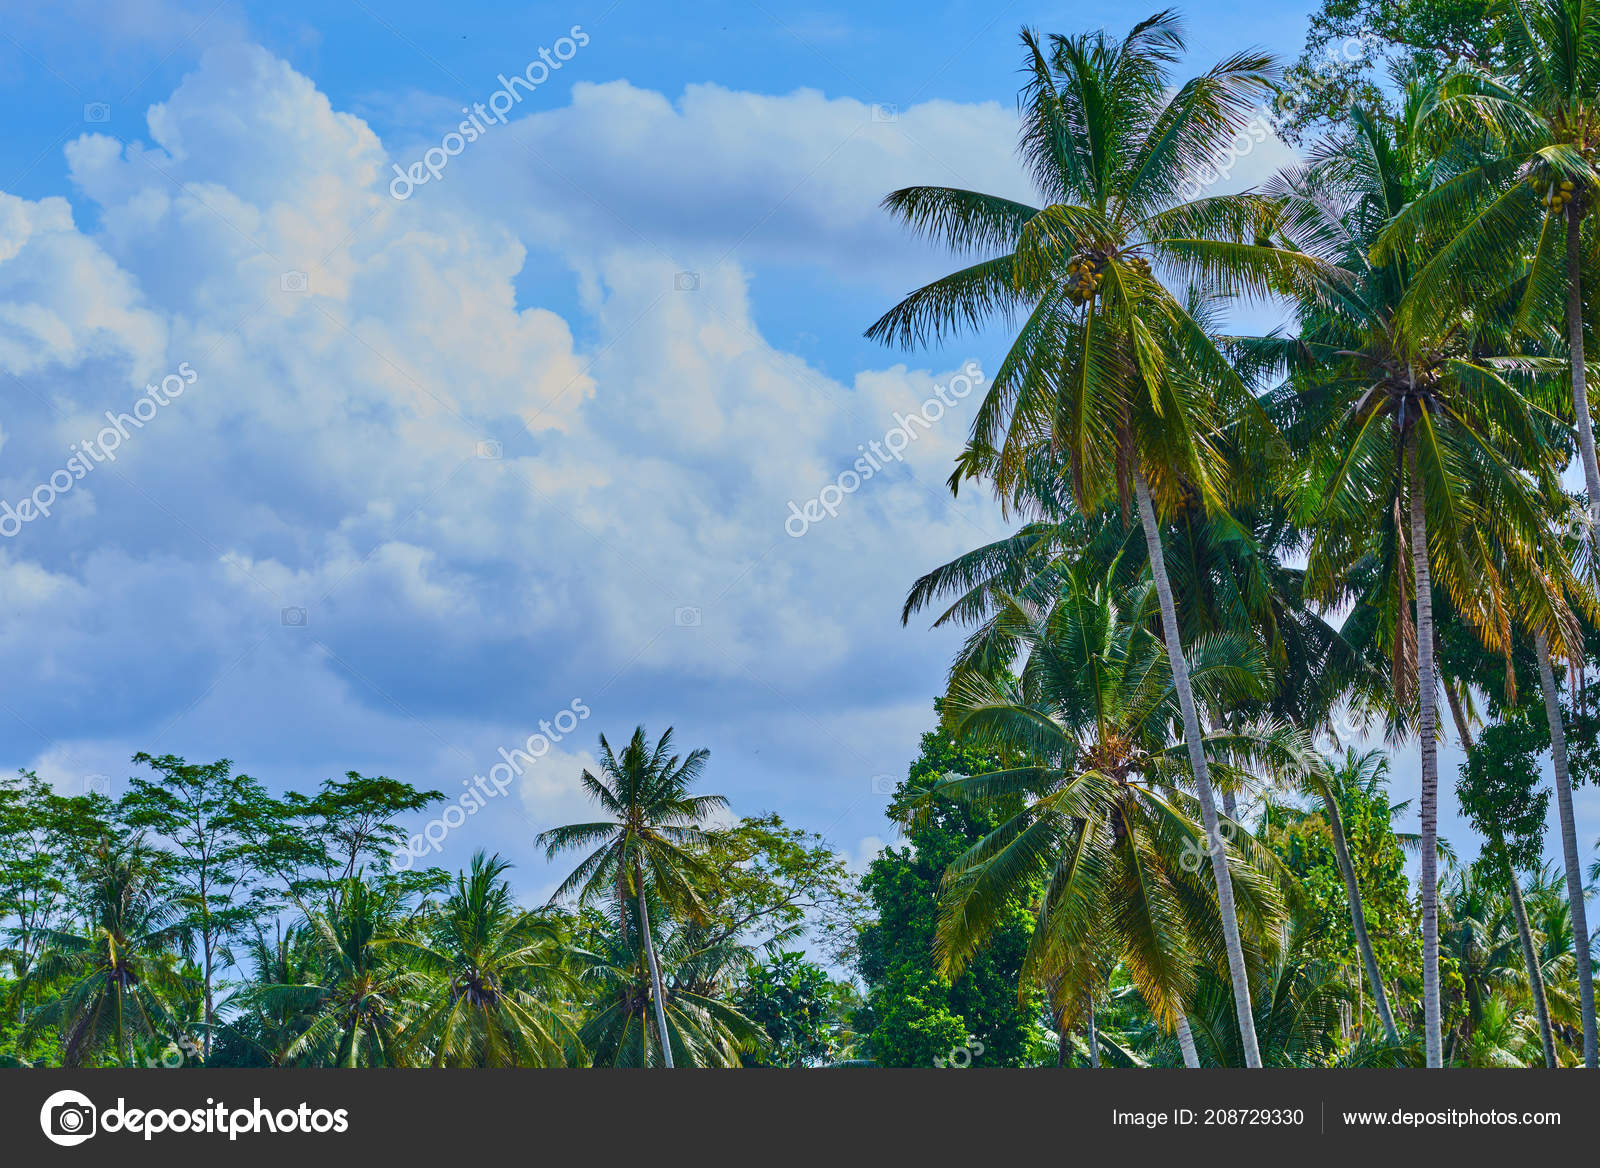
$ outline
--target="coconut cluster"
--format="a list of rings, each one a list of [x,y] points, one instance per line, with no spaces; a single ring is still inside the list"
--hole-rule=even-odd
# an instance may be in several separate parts
[[[1105,272],[1105,263],[1090,257],[1078,257],[1067,265],[1068,284],[1068,294],[1074,303],[1082,304],[1093,298],[1097,293],[1103,281]]]
[[[1558,183],[1552,183],[1541,200],[1551,214],[1559,213],[1565,206],[1573,200],[1575,192],[1575,183],[1571,180],[1563,180]]]

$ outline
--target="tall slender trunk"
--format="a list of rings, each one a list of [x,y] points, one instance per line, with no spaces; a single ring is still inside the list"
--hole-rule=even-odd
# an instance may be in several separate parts
[[[1087,1039],[1089,1050],[1090,1066],[1098,1069],[1101,1065],[1096,1016],[1094,1004],[1090,1002],[1087,1023]]]
[[[1566,259],[1567,281],[1567,318],[1572,387],[1580,450],[1591,513],[1600,526],[1600,466],[1597,460],[1587,392],[1582,313],[1581,256],[1581,214],[1576,204],[1567,208]]]
[[[208,1062],[211,1051],[212,1038],[215,1022],[213,978],[213,956],[210,941],[205,942],[204,997],[204,1006],[205,1028],[203,1039],[203,1060]]]
[[[1148,556],[1160,604],[1167,655],[1179,701],[1186,741],[1201,810],[1226,946],[1235,1005],[1247,1067],[1260,1068],[1261,1062],[1254,1024],[1247,970],[1238,926],[1232,884],[1212,790],[1200,725],[1179,633],[1173,596],[1165,565],[1164,553],[1146,478],[1136,460],[1134,470],[1137,501],[1147,544]]]
[[[1180,1012],[1178,1018],[1177,1035],[1182,1053],[1185,1067],[1189,1069],[1199,1069],[1201,1065],[1199,1059],[1193,1036],[1185,1015]]]
[[[636,870],[636,885],[642,941],[646,952],[652,983],[652,996],[659,1043],[664,1067],[670,1070],[674,1067],[664,1008],[664,988],[657,955],[652,936],[645,897],[642,873]]]
[[[1069,1046],[1069,1031],[1064,1022],[1058,1030],[1058,1050],[1056,1067],[1061,1068],[1067,1066]]]
[[[1530,989],[1540,1030],[1541,1040],[1546,1067],[1553,1068],[1557,1065],[1553,1032],[1548,1009],[1548,1000],[1538,953],[1535,946],[1517,874],[1505,853],[1503,840],[1497,840],[1505,865],[1511,901],[1528,974]]]
[[[1415,579],[1416,631],[1421,769],[1420,813],[1421,823],[1420,891],[1422,904],[1425,1035],[1427,1066],[1435,1069],[1443,1066],[1440,986],[1437,887],[1437,825],[1438,795],[1436,686],[1430,570],[1423,484],[1418,476],[1415,449],[1409,448],[1411,552]]]
[[[1378,965],[1368,935],[1360,890],[1344,833],[1342,816],[1332,790],[1323,784],[1321,791],[1324,808],[1330,823],[1336,859],[1345,883],[1353,930],[1371,991],[1375,1008],[1390,1043],[1398,1045],[1400,1041]]]
[[[1595,1000],[1584,890],[1575,827],[1565,734],[1547,638],[1540,632],[1535,637],[1543,695],[1551,739],[1558,807],[1580,995],[1584,1041],[1585,1067],[1595,1069],[1600,1063],[1600,1051],[1597,1047]]]
[[[1556,1066],[1553,1030],[1550,1023],[1547,993],[1538,956],[1516,872],[1505,850],[1503,838],[1497,833],[1493,842],[1504,859],[1514,917],[1517,925],[1532,998],[1540,1028],[1542,1046],[1547,1068]],[[1447,679],[1443,687],[1463,751],[1470,751],[1473,742],[1459,697],[1454,686]]]

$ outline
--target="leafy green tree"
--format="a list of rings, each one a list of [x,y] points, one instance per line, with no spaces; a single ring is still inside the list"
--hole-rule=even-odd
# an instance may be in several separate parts
[[[739,990],[737,1003],[741,1013],[764,1030],[766,1041],[762,1054],[745,1059],[745,1065],[780,1067],[811,1067],[840,1061],[849,1057],[851,1036],[845,1014],[856,997],[848,982],[835,982],[822,967],[795,951],[785,951],[763,964],[752,967]]]
[[[1326,0],[1310,14],[1304,52],[1285,73],[1283,97],[1277,102],[1279,132],[1292,141],[1304,143],[1319,132],[1339,132],[1352,108],[1383,109],[1393,89],[1387,84],[1393,76],[1411,80],[1436,79],[1465,66],[1497,72],[1507,63],[1504,39],[1492,16],[1499,0]]]
[[[1387,790],[1388,759],[1377,750],[1360,756],[1352,751],[1322,775],[1309,810],[1269,807],[1263,836],[1295,878],[1294,915],[1304,928],[1302,945],[1308,958],[1330,968],[1347,968],[1354,959],[1363,965],[1373,1008],[1390,1046],[1403,1043],[1392,1015],[1386,1024],[1374,985],[1405,987],[1414,995],[1421,985],[1420,919],[1406,874],[1403,844],[1417,841],[1394,831],[1394,819],[1407,805],[1391,803]],[[1358,1014],[1364,1004],[1359,998],[1355,1004]]]
[[[9,964],[16,979],[26,979],[50,932],[63,927],[73,907],[70,857],[84,854],[111,837],[110,802],[100,795],[60,796],[32,771],[20,771],[16,777],[0,780],[0,930],[7,943],[0,950],[0,960]],[[27,1007],[27,996],[13,987],[19,1024]],[[37,991],[41,984],[34,980],[30,989]]]
[[[854,950],[856,928],[864,913],[864,900],[846,863],[819,835],[787,825],[779,815],[771,814],[744,818],[731,828],[706,834],[704,861],[714,876],[702,894],[707,910],[706,926],[710,938],[733,940],[775,953],[811,932],[835,960],[844,963]]]
[[[1476,742],[1468,744],[1467,759],[1457,783],[1458,800],[1476,829],[1488,842],[1485,859],[1502,873],[1516,923],[1546,1066],[1557,1066],[1557,1055],[1540,960],[1522,896],[1519,873],[1543,866],[1543,836],[1550,793],[1540,787],[1536,757],[1546,743],[1546,735],[1521,711],[1512,711],[1508,719],[1484,727]]]
[[[947,732],[932,729],[921,737],[921,752],[895,793],[889,812],[904,832],[906,848],[887,847],[870,865],[862,883],[877,918],[862,929],[856,967],[866,987],[864,1003],[853,1019],[865,1057],[881,1067],[929,1067],[976,1040],[983,1050],[971,1060],[981,1066],[1026,1066],[1042,1060],[1037,1031],[1047,1010],[1040,994],[1019,1003],[1020,970],[1030,937],[1032,890],[1014,896],[981,952],[953,979],[937,970],[934,955],[939,893],[946,868],[1001,822],[999,810],[943,800],[927,804],[926,795],[949,774],[985,774],[1003,764],[999,753],[959,746]]]
[[[550,829],[536,838],[551,859],[565,850],[594,848],[556,890],[551,901],[575,895],[580,905],[616,894],[622,947],[627,947],[628,896],[635,898],[643,947],[649,965],[662,1066],[673,1068],[673,1048],[668,1034],[664,983],[652,933],[646,890],[653,887],[662,902],[700,922],[707,916],[701,892],[712,885],[717,875],[702,855],[710,839],[701,826],[710,814],[728,805],[721,795],[690,795],[689,788],[701,775],[710,752],[699,748],[683,758],[671,753],[673,729],[669,728],[651,749],[641,724],[619,757],[600,735],[600,776],[585,770],[581,777],[583,788],[611,819]]]
[[[257,831],[249,861],[271,881],[259,890],[263,913],[292,903],[303,910],[330,895],[335,896],[370,865],[388,871],[391,877],[402,879],[391,862],[408,838],[401,818],[444,798],[438,790],[420,790],[406,781],[348,771],[342,779],[328,779],[310,796],[296,791],[252,809]],[[434,877],[422,873],[413,891],[421,891]]]
[[[134,829],[152,833],[173,853],[167,869],[178,890],[180,927],[196,939],[203,989],[203,1052],[208,1057],[217,1023],[215,988],[218,971],[233,962],[229,942],[253,922],[255,915],[249,900],[251,840],[259,830],[264,791],[254,779],[235,771],[227,758],[208,764],[192,764],[175,755],[152,756],[141,751],[131,760],[156,772],[156,780],[134,777],[119,805],[119,816]]]

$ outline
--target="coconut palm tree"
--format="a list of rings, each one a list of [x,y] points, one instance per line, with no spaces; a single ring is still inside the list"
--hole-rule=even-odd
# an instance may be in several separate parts
[[[1274,884],[1257,866],[1268,859],[1241,828],[1229,821],[1224,836],[1207,836],[1198,823],[1186,748],[1173,733],[1181,718],[1163,647],[1150,628],[1156,601],[1147,581],[1121,590],[1084,563],[1065,580],[1060,598],[1046,613],[1015,599],[998,616],[1026,654],[1020,679],[958,673],[942,706],[952,731],[980,745],[1044,760],[1043,764],[944,781],[929,798],[961,798],[1013,809],[1007,818],[952,865],[946,877],[935,949],[943,969],[958,974],[1018,894],[1043,878],[1036,923],[1021,970],[1020,993],[1046,985],[1060,1026],[1092,1021],[1094,1005],[1106,992],[1111,969],[1120,962],[1161,1025],[1185,1043],[1184,1005],[1199,965],[1229,968],[1214,883],[1201,875],[1208,852],[1223,850],[1239,895],[1240,916],[1253,959],[1272,949],[1282,909]],[[1284,725],[1267,723],[1209,735],[1204,742],[1219,784],[1232,789],[1249,774],[1286,772],[1314,762],[1308,738]],[[1237,636],[1201,640],[1194,649],[1191,673],[1198,692],[1215,701],[1250,690],[1261,665]]]
[[[597,944],[574,954],[580,978],[592,997],[579,1035],[595,1066],[741,1067],[741,1055],[759,1051],[765,1035],[760,1026],[744,1015],[732,999],[735,981],[750,964],[753,954],[745,947],[690,923],[663,920],[658,961],[667,970],[656,993],[656,975],[639,944],[646,934],[642,926],[627,936],[602,937]],[[647,1003],[657,1004],[657,1043],[648,1040]]]
[[[1328,725],[1340,701],[1352,700],[1367,708],[1386,697],[1386,681],[1305,597],[1303,569],[1286,562],[1304,545],[1305,535],[1291,524],[1281,505],[1265,493],[1239,490],[1224,510],[1208,512],[1197,505],[1174,514],[1165,525],[1162,542],[1175,590],[1175,601],[1183,643],[1225,631],[1260,640],[1271,669],[1268,695],[1241,708],[1311,728]],[[921,576],[907,596],[901,622],[937,603],[942,607],[932,626],[959,625],[973,630],[952,666],[952,673],[982,663],[1010,662],[1016,651],[996,617],[1007,597],[1024,597],[1041,607],[1053,603],[1063,574],[1082,558],[1103,566],[1117,562],[1119,580],[1130,581],[1147,570],[1148,556],[1141,529],[1127,524],[1112,510],[1087,520],[1069,503],[1046,497],[1046,484],[1038,484],[1014,504],[1038,515],[1013,535],[967,552]],[[1237,711],[1212,710],[1209,719],[1215,726]],[[1227,817],[1233,819],[1232,792],[1223,792]]]
[[[210,1062],[225,1066],[290,1066],[290,1050],[316,1019],[302,1008],[308,999],[304,994],[297,1003],[290,995],[278,995],[269,1007],[256,990],[271,986],[307,986],[315,984],[322,965],[310,927],[302,923],[278,928],[271,939],[260,929],[244,944],[251,971],[249,979],[230,1003],[236,1012],[222,1024],[218,1044]]]
[[[1349,138],[1316,154],[1309,168],[1283,176],[1270,192],[1283,201],[1283,235],[1346,271],[1302,312],[1301,335],[1282,349],[1294,376],[1273,404],[1309,456],[1287,470],[1307,503],[1308,584],[1312,597],[1337,604],[1364,563],[1382,564],[1384,576],[1372,582],[1389,611],[1397,700],[1403,706],[1415,695],[1421,760],[1422,889],[1425,1036],[1428,1066],[1442,1066],[1437,897],[1437,674],[1433,620],[1434,582],[1489,648],[1507,649],[1514,604],[1524,620],[1568,642],[1567,614],[1548,591],[1522,586],[1537,577],[1548,500],[1560,490],[1548,453],[1557,447],[1558,420],[1524,392],[1521,372],[1542,367],[1540,360],[1505,353],[1493,313],[1481,310],[1428,332],[1401,311],[1412,269],[1401,253],[1379,265],[1370,250],[1400,210],[1433,184],[1438,165],[1418,127],[1442,98],[1435,89],[1412,86],[1394,120],[1353,110]],[[1501,555],[1518,570],[1513,598],[1496,558]]]
[[[285,1052],[289,1063],[319,1066],[358,1067],[400,1066],[406,1063],[402,1033],[409,996],[420,979],[391,955],[388,946],[412,925],[403,892],[390,884],[376,885],[358,877],[343,881],[306,923],[320,966],[312,982],[254,985],[241,994],[242,1004],[275,1015],[300,1015],[311,1021]]]
[[[890,194],[884,204],[898,219],[978,261],[914,292],[869,328],[867,336],[908,347],[941,340],[961,328],[1020,313],[1027,316],[978,409],[964,466],[1008,497],[1043,445],[1083,513],[1094,514],[1114,498],[1127,513],[1135,500],[1161,605],[1164,631],[1205,831],[1216,841],[1220,827],[1165,561],[1159,518],[1195,497],[1207,510],[1222,506],[1227,481],[1217,439],[1223,424],[1251,411],[1254,398],[1199,320],[1187,292],[1174,296],[1164,279],[1226,293],[1303,287],[1320,268],[1315,260],[1260,240],[1268,206],[1255,196],[1187,196],[1210,155],[1247,123],[1251,109],[1269,95],[1275,64],[1262,53],[1239,53],[1176,88],[1170,73],[1185,46],[1180,20],[1166,11],[1141,22],[1121,41],[1100,32],[1077,37],[1024,35],[1021,151],[1044,207],[951,187],[910,187]],[[1211,856],[1234,990],[1249,1065],[1257,1066],[1245,963],[1227,862]]]
[[[1438,132],[1470,146],[1480,157],[1460,167],[1398,216],[1379,249],[1413,249],[1421,262],[1404,309],[1427,328],[1436,328],[1461,301],[1470,302],[1476,289],[1522,280],[1526,288],[1519,315],[1524,320],[1563,320],[1572,362],[1572,407],[1591,514],[1600,517],[1600,483],[1587,390],[1583,317],[1584,224],[1596,208],[1600,183],[1600,5],[1591,0],[1508,0],[1496,11],[1495,31],[1506,49],[1508,83],[1469,77],[1456,78],[1457,100],[1443,103],[1436,116]],[[1414,245],[1426,240],[1426,253]]]
[[[699,748],[683,758],[671,753],[673,729],[666,730],[652,750],[640,725],[619,757],[600,735],[600,776],[585,770],[580,778],[587,793],[611,819],[550,829],[536,837],[550,859],[566,850],[594,848],[557,889],[550,901],[574,895],[580,904],[616,894],[619,925],[626,929],[628,895],[636,900],[638,923],[651,976],[657,1032],[663,1067],[674,1067],[665,1006],[665,990],[653,936],[645,890],[653,888],[663,905],[697,919],[705,913],[699,890],[714,881],[714,873],[699,853],[708,840],[702,825],[710,814],[728,806],[721,795],[690,795],[689,788],[701,776],[710,752]]]
[[[159,854],[145,846],[139,832],[127,840],[98,844],[89,855],[84,871],[83,931],[49,929],[41,931],[42,950],[23,980],[43,984],[64,981],[64,991],[30,1012],[22,1032],[30,1039],[46,1028],[56,1029],[62,1037],[64,1066],[81,1066],[96,1056],[108,1057],[119,1065],[134,1066],[135,1042],[163,1044],[184,1036],[185,1001],[196,996],[197,982],[180,971],[177,951],[183,939],[178,910],[159,869]]]
[[[418,983],[406,1032],[409,1063],[439,1067],[561,1066],[570,1054],[582,1056],[575,1029],[560,1002],[564,992],[569,997],[575,981],[564,966],[561,931],[550,922],[518,908],[503,875],[512,865],[498,856],[489,857],[475,852],[468,870],[457,874],[456,888],[443,904],[424,915],[413,932],[386,942],[418,973]]]

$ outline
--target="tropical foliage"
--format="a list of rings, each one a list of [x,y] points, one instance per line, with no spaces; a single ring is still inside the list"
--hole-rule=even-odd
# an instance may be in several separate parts
[[[948,481],[951,491],[989,491],[1016,530],[910,579],[903,614],[964,631],[914,762],[886,794],[895,841],[856,863],[772,812],[741,817],[705,784],[711,754],[638,729],[574,778],[594,813],[528,840],[562,869],[543,904],[518,899],[510,861],[478,852],[459,873],[415,865],[411,820],[443,797],[399,779],[350,772],[312,792],[283,792],[220,761],[139,754],[123,795],[63,793],[29,772],[0,783],[0,1055],[6,1064],[411,1067],[1228,1066],[1232,1067],[1600,1066],[1587,895],[1600,869],[1578,835],[1573,789],[1600,776],[1598,471],[1588,391],[1600,206],[1600,6],[1586,0],[1324,0],[1298,63],[1242,50],[1189,77],[1182,19],[1160,11],[1120,35],[1021,33],[1020,156],[1034,200],[928,185],[890,192],[883,207],[915,236],[953,251],[960,267],[903,297],[866,330],[870,338],[907,349],[940,348],[961,334],[1003,329],[1005,346]],[[1247,191],[1216,191],[1217,163],[1265,118],[1298,145],[1300,160]],[[1453,791],[1472,838],[1442,838],[1440,806]],[[1245,299],[1273,306],[1280,328],[1246,329]],[[1441,774],[1441,743],[1452,738],[1466,760],[1456,776]],[[1400,775],[1418,777],[1415,801],[1395,797]]]

